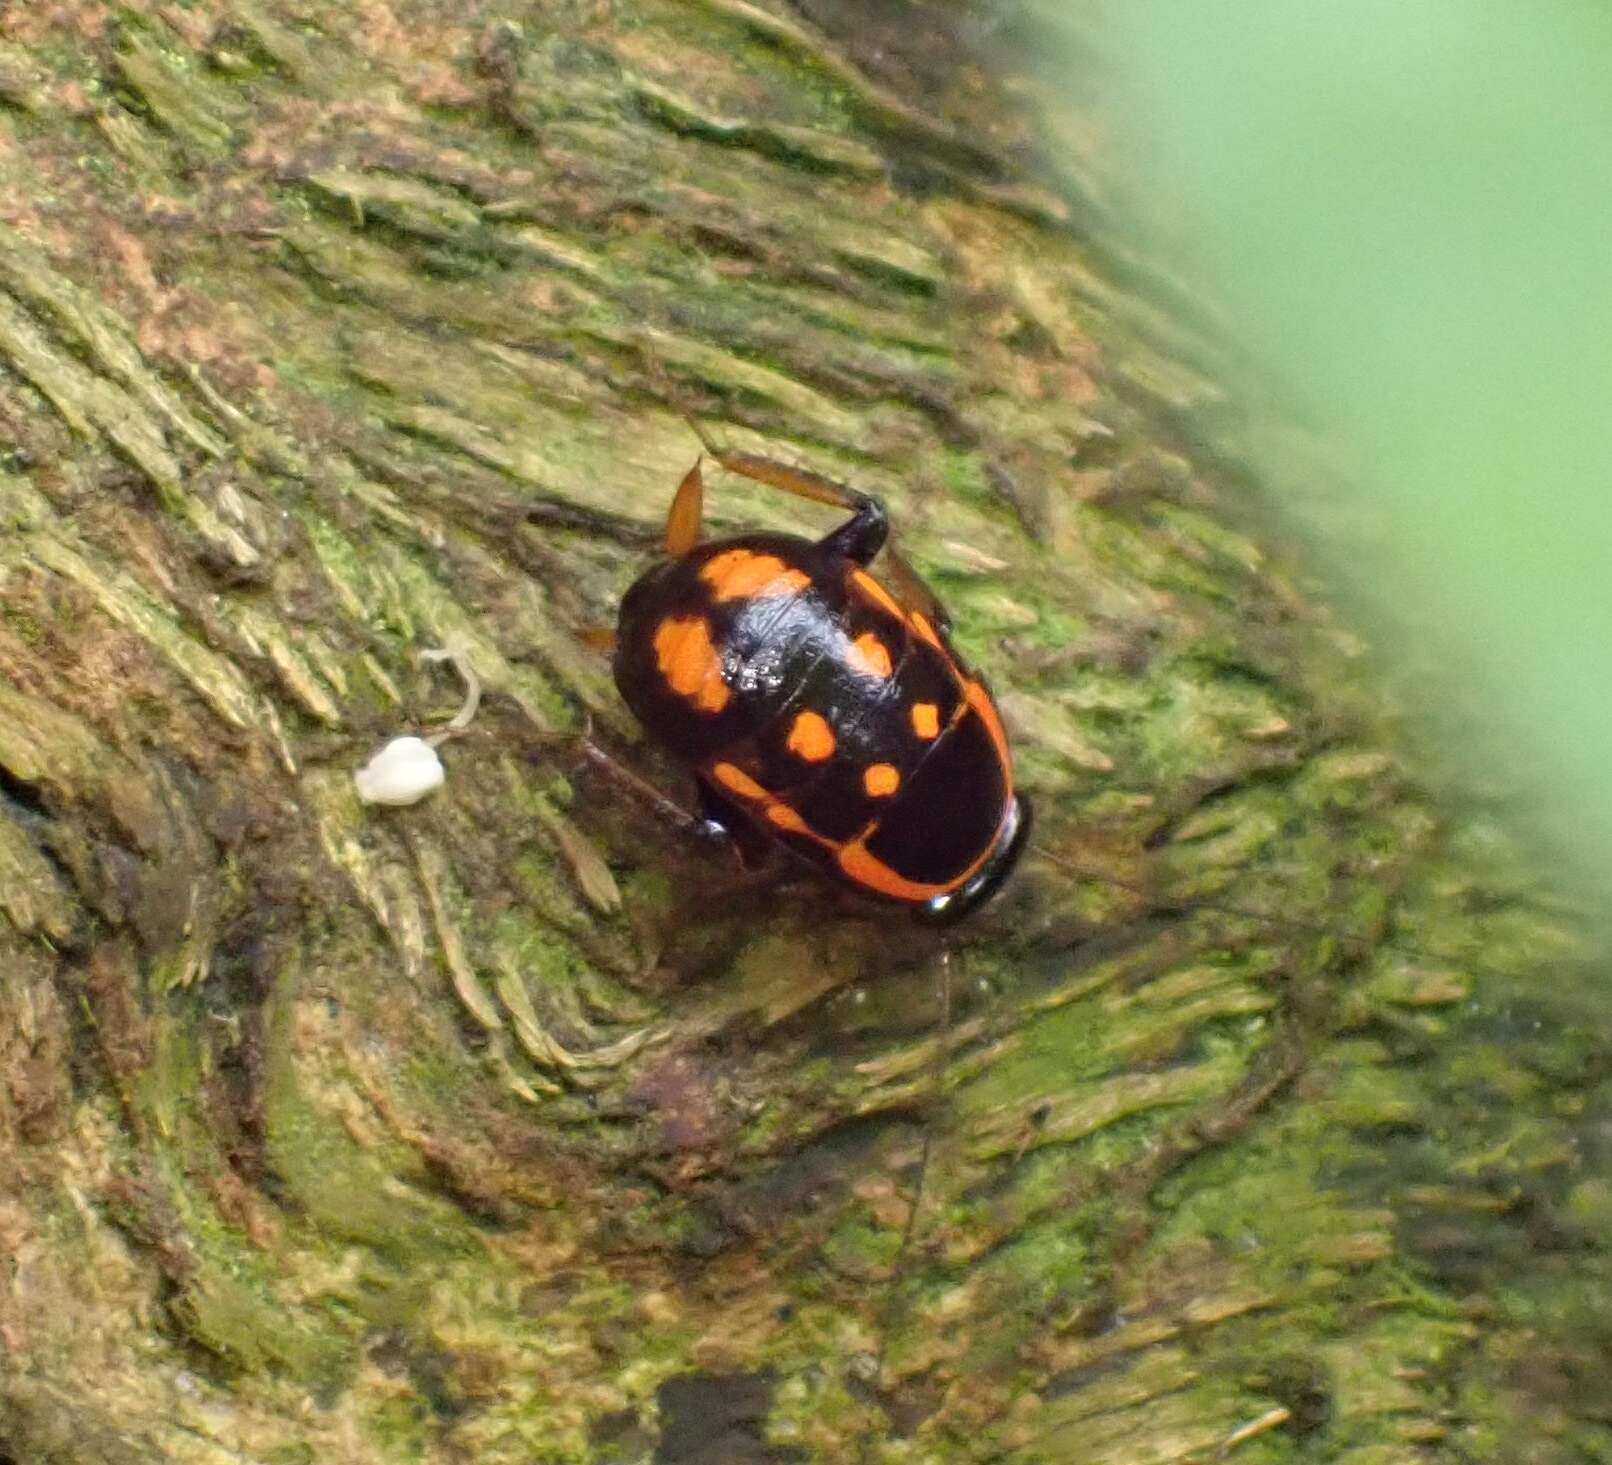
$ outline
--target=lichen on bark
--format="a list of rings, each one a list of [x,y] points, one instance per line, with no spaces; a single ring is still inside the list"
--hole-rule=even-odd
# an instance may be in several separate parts
[[[1039,120],[989,66],[962,64],[936,7],[665,1],[69,4],[0,21],[0,1323],[0,1453],[17,1461],[807,1461],[1578,1460],[1612,1452],[1598,1367],[1607,1297],[1606,1071],[1564,976],[1588,959],[1577,922],[1522,872],[1484,810],[1434,798],[1402,757],[1358,641],[1236,510],[1250,488],[1216,342],[1105,209],[1097,128],[1038,161]],[[945,944],[801,880],[758,887],[664,832],[578,753],[583,730],[668,790],[678,775],[639,740],[587,638],[647,557],[671,489],[697,450],[685,409],[740,447],[793,458],[878,492],[1000,694],[1041,819],[1035,848],[1004,897]],[[487,687],[477,722],[444,747],[448,787],[406,810],[359,805],[350,775],[384,738],[443,722],[460,691],[419,653],[460,647]],[[821,517],[722,479],[713,524],[824,527]]]

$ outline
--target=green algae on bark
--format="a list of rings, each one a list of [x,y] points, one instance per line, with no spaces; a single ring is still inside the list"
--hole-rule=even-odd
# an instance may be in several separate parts
[[[0,424],[0,1236],[0,1452],[23,1461],[690,1459],[722,1418],[736,1459],[1549,1461],[1605,1456],[1607,1083],[1581,935],[1480,809],[1435,798],[1408,767],[1355,641],[1232,511],[1245,486],[1214,342],[1104,211],[1098,169],[1032,161],[1035,128],[984,70],[904,71],[887,14],[831,37],[833,4],[659,3],[306,7],[214,0],[183,7],[41,7],[0,21]],[[806,884],[759,886],[663,832],[577,753],[583,728],[668,788],[579,632],[611,619],[697,446],[685,409],[743,448],[790,456],[879,492],[1004,701],[1041,831],[1018,879],[950,948]],[[410,810],[361,807],[350,774],[385,737],[442,723],[454,694],[418,657],[444,643],[466,650],[488,690],[477,722],[443,747],[448,787]],[[821,518],[723,479],[712,494],[713,524],[822,528]]]

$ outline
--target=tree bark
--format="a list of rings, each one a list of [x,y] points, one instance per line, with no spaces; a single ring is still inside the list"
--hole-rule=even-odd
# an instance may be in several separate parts
[[[0,422],[0,1459],[35,1462],[802,1461],[1582,1460],[1612,1453],[1603,1393],[1610,1189],[1580,1141],[1612,1111],[1594,1046],[1542,980],[1575,957],[1578,937],[1507,863],[1484,813],[1440,804],[1404,766],[1359,649],[1273,551],[1230,522],[1251,487],[1214,340],[1108,215],[1092,118],[1053,136],[934,8],[716,1],[63,3],[0,20]],[[1004,896],[951,937],[917,931],[796,877],[760,883],[669,833],[581,754],[582,733],[679,798],[678,772],[641,743],[587,638],[650,555],[672,488],[697,451],[685,409],[737,447],[788,457],[877,493],[1000,695],[1040,820],[1034,848]],[[409,809],[361,806],[351,773],[391,735],[441,726],[460,689],[422,650],[462,649],[487,689],[478,718],[443,748],[447,787]],[[822,516],[721,479],[708,505],[715,526],[827,526]]]

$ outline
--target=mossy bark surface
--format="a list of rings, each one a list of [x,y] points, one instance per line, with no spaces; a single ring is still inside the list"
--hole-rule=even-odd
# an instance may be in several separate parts
[[[63,3],[13,7],[0,27],[0,1458],[42,1462],[1023,1461],[1608,1461],[1612,1100],[1592,992],[1606,975],[1482,810],[1435,798],[1404,764],[1354,638],[1244,523],[1243,433],[1189,304],[1122,243],[1103,206],[1100,130],[1067,122],[1052,167],[1000,74],[954,47],[978,19],[919,7],[678,0]],[[760,883],[669,834],[579,753],[583,732],[669,792],[679,775],[640,741],[587,637],[650,555],[670,492],[696,451],[684,408],[736,447],[792,459],[879,493],[1000,696],[1040,818],[1035,848],[1001,900],[944,941],[799,879]],[[444,747],[448,786],[411,809],[361,807],[351,772],[391,735],[441,725],[459,689],[421,650],[462,648],[487,686],[476,723]],[[712,483],[712,524],[826,527],[812,512],[728,479]]]

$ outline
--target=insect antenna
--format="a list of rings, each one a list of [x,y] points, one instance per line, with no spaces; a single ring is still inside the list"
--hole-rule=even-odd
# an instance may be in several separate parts
[[[905,1275],[905,1263],[916,1236],[934,1144],[935,1127],[932,1122],[922,1124],[922,1136],[908,1210],[896,1252],[890,1264],[890,1280],[879,1311],[879,1335],[872,1380],[876,1389],[884,1377],[887,1351],[893,1326],[898,1292]],[[951,944],[942,944],[936,959],[936,998],[939,1011],[934,1030],[943,1035],[950,1031],[952,1016]],[[944,1048],[943,1044],[929,1065],[926,1077],[931,1094],[930,1104],[939,1104],[943,1093]]]

